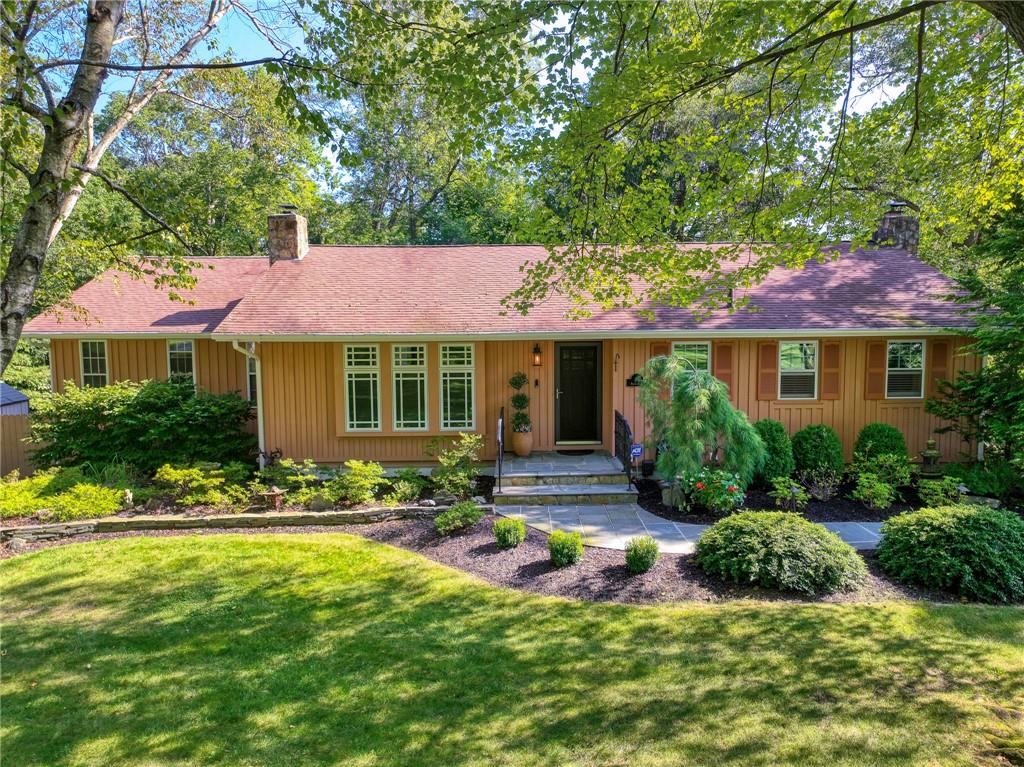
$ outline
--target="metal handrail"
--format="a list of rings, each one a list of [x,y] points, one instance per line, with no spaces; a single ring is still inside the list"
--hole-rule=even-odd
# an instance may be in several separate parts
[[[632,430],[628,422],[617,409],[614,414],[615,418],[615,430],[614,449],[615,455],[620,461],[627,476],[627,482],[632,483],[632,459],[631,450],[633,442],[633,435]]]
[[[502,488],[501,483],[503,466],[504,444],[504,409],[503,405],[500,409],[497,428],[497,448],[496,471],[496,489],[499,493]]]

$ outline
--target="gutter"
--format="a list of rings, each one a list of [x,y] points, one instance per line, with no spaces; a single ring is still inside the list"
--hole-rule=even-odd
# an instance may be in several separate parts
[[[266,459],[265,442],[265,426],[264,421],[262,376],[261,361],[259,356],[256,352],[256,343],[250,340],[244,347],[239,340],[234,340],[231,345],[235,351],[243,354],[246,358],[255,360],[257,397],[256,403],[257,417],[257,430],[259,454],[258,462],[260,469],[265,468]],[[248,369],[245,374],[248,376]]]

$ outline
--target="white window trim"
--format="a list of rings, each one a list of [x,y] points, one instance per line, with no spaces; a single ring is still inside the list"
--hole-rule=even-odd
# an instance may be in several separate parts
[[[258,407],[259,397],[259,375],[257,358],[253,356],[246,356],[246,391],[247,399],[253,407]]]
[[[452,342],[438,345],[438,364],[439,370],[438,383],[440,431],[451,432],[472,432],[476,430],[477,417],[476,396],[476,367],[477,357],[476,344],[471,342]],[[444,421],[444,372],[468,372],[472,373],[470,380],[470,399],[472,414],[472,420],[469,426],[445,426]],[[470,348],[473,362],[472,366],[456,365],[444,366],[443,361],[443,354],[445,347],[466,346]]]
[[[704,341],[698,340],[694,341],[686,340],[681,341],[673,341],[671,347],[672,354],[675,355],[677,346],[696,346],[701,345],[706,347],[707,351],[707,359],[708,361],[707,372],[711,374],[713,370],[712,349],[712,345],[711,341]]]
[[[777,390],[776,392],[778,400],[792,401],[814,401],[818,399],[820,382],[820,350],[818,340],[802,339],[787,339],[778,343],[778,361]],[[782,397],[782,378],[783,374],[782,361],[782,348],[783,344],[813,344],[815,349],[814,360],[815,360],[814,371],[814,394],[810,397]]]
[[[171,377],[171,345],[177,343],[182,343],[186,342],[190,343],[192,362],[192,376],[193,384],[196,385],[197,381],[196,352],[196,343],[195,339],[183,338],[172,338],[167,340],[165,345],[166,349],[166,356],[168,379]]]
[[[102,345],[105,365],[104,382],[104,386],[110,385],[110,365],[107,341],[104,339],[84,339],[79,341],[79,385],[83,388],[85,388],[84,354],[83,345],[87,343],[98,343]]]
[[[427,345],[423,343],[392,343],[391,348],[391,377],[392,427],[394,432],[428,432],[430,427],[429,400],[429,350]],[[399,426],[397,415],[398,405],[398,389],[396,382],[398,373],[418,373],[422,375],[424,393],[423,400],[424,413],[423,426],[417,427]],[[412,366],[404,365],[400,367],[397,363],[396,355],[398,347],[420,347],[423,352],[423,364]]]
[[[366,343],[344,344],[343,351],[343,380],[345,415],[345,431],[353,433],[377,433],[382,431],[383,418],[381,412],[381,367],[380,344]],[[351,426],[348,376],[348,372],[376,372],[376,393],[378,425],[374,427],[359,428]],[[353,347],[370,347],[375,349],[377,363],[374,367],[358,366],[348,366],[348,350]]]
[[[885,391],[885,399],[900,400],[900,401],[911,400],[921,400],[925,398],[925,393],[926,385],[925,376],[927,368],[927,343],[925,339],[887,339],[886,344]],[[889,347],[895,343],[920,343],[922,347],[921,386],[920,394],[907,396],[890,396],[888,387],[890,370],[889,365]],[[897,372],[913,372],[913,369],[897,369]]]

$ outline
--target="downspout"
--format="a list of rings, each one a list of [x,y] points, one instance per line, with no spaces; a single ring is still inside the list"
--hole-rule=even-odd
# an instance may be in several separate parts
[[[246,358],[255,360],[257,398],[256,402],[257,418],[257,430],[259,454],[258,460],[260,469],[264,469],[266,460],[264,422],[261,359],[255,352],[256,342],[247,342],[244,347],[240,341],[234,340],[231,344],[235,351],[243,354]]]

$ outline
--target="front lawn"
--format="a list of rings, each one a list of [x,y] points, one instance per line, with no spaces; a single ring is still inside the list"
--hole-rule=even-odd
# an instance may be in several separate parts
[[[988,731],[997,721],[989,706],[1022,707],[1024,698],[1024,609],[971,606],[774,604],[755,602],[646,608],[571,602],[494,588],[416,555],[345,534],[130,538],[58,547],[0,562],[3,591],[3,756],[5,765],[555,765],[933,765],[985,763]]]

